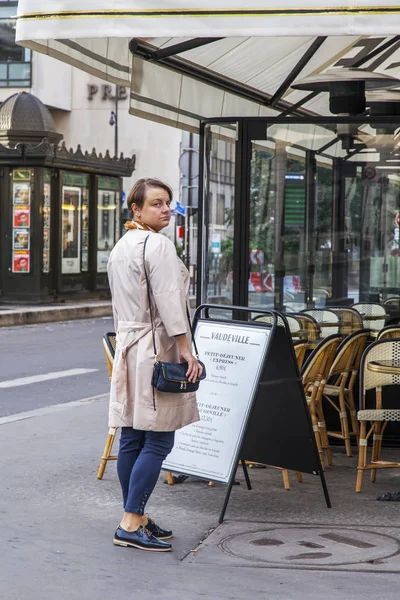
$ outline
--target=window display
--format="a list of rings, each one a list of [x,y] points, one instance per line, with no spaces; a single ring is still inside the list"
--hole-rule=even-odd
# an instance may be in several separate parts
[[[89,180],[88,176],[67,172],[63,172],[62,177],[62,203],[61,218],[62,244],[61,248],[62,256],[62,274],[77,274],[88,269],[88,207],[89,189],[88,191]]]
[[[43,197],[43,205],[42,209],[43,221],[43,245],[42,268],[43,273],[48,273],[50,268],[50,217],[51,213],[50,202],[50,194],[51,190],[50,183],[50,172],[44,172]]]
[[[88,224],[89,220],[88,199],[88,191],[85,187],[82,190],[82,226],[81,245],[82,249],[81,254],[81,271],[88,271],[89,237]]]
[[[12,176],[12,194],[13,210],[12,217],[13,221],[12,248],[13,252],[12,257],[12,272],[17,273],[30,273],[30,246],[31,206],[31,170],[14,170]]]
[[[75,187],[63,186],[62,193],[62,273],[80,273],[80,228],[81,198],[81,188]]]
[[[110,253],[115,243],[116,220],[118,219],[118,204],[117,199],[119,195],[119,181],[113,178],[99,177],[98,182],[98,203],[97,207],[98,211],[97,224],[97,272],[107,272],[107,265]]]

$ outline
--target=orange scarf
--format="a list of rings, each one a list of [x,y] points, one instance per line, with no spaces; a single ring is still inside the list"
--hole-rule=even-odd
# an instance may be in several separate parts
[[[124,225],[125,230],[135,229],[148,231],[155,232],[154,230],[144,223],[143,222],[131,221],[127,221]]]

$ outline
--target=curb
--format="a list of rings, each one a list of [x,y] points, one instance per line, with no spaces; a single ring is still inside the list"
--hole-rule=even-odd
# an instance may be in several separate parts
[[[64,306],[60,307],[32,308],[22,311],[15,310],[0,311],[0,327],[5,327],[27,325],[52,322],[56,322],[82,319],[108,317],[112,316],[112,307],[111,303],[98,303],[100,304]]]

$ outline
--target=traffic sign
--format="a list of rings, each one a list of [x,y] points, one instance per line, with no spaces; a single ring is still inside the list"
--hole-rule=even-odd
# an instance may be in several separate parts
[[[186,207],[182,205],[178,200],[176,203],[175,211],[179,214],[185,217],[186,215]]]

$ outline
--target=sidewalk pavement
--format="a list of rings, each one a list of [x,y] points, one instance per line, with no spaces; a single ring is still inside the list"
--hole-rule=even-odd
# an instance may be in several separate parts
[[[0,304],[0,327],[37,324],[42,323],[105,317],[112,316],[112,306],[110,300],[85,300],[74,302],[52,303],[37,305],[32,305]],[[190,304],[192,309],[196,307],[196,301],[195,297],[190,297]]]
[[[399,503],[376,502],[377,494],[399,488],[399,470],[380,471],[374,486],[366,475],[363,494],[354,493],[356,458],[347,458],[339,447],[334,453],[334,466],[327,468],[326,475],[333,508],[327,509],[318,476],[305,475],[301,485],[291,473],[291,491],[283,490],[281,471],[271,468],[249,470],[253,488],[247,491],[241,471],[237,476],[240,485],[234,486],[224,525],[217,524],[226,489],[223,485],[208,486],[207,482],[191,478],[181,485],[165,486],[162,475],[148,506],[149,513],[162,525],[174,529],[173,552],[159,554],[112,546],[112,536],[121,516],[121,502],[115,462],[109,462],[103,480],[97,480],[96,475],[107,432],[107,395],[0,419],[0,479],[3,485],[0,500],[1,529],[0,544],[0,597],[4,600],[146,600],[201,600],[247,600],[251,598],[271,600],[331,600],[384,598],[390,600],[398,599],[399,550],[400,546]],[[392,457],[398,457],[400,450],[383,450]]]
[[[93,301],[89,300],[78,302],[55,303],[31,306],[11,304],[7,305],[4,304],[0,305],[0,327],[23,325],[29,325],[50,322],[112,316],[112,310],[111,303],[108,299],[103,301],[97,300]]]

